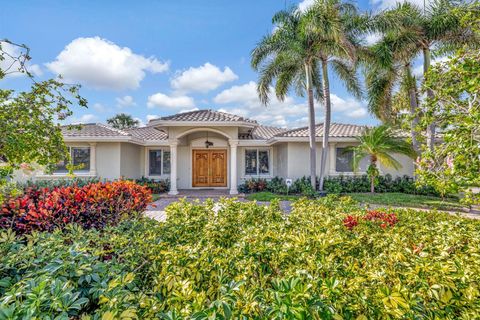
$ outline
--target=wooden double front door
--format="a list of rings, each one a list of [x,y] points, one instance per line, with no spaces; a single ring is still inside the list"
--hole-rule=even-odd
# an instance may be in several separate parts
[[[193,174],[192,187],[227,187],[227,150],[193,150],[192,161]]]

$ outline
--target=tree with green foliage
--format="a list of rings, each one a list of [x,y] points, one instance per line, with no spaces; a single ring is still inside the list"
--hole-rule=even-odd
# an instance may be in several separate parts
[[[388,37],[393,37],[397,39],[402,39],[402,43],[394,42],[398,47],[394,46],[387,48],[394,52],[403,52],[405,58],[410,58],[410,65],[413,63],[413,59],[418,55],[423,55],[423,77],[425,82],[431,64],[432,54],[437,57],[453,53],[457,49],[467,45],[471,47],[478,47],[480,39],[477,34],[472,32],[471,28],[461,23],[461,18],[471,11],[472,6],[452,0],[434,0],[423,9],[413,4],[406,2],[399,4],[394,8],[382,12],[374,18],[372,24],[375,30],[380,32]],[[435,137],[436,125],[435,117],[430,117],[430,123],[423,123],[427,133],[427,145],[429,149],[433,150]],[[408,72],[403,72],[406,85],[405,94],[412,97],[410,107],[414,108],[417,102],[413,97],[414,91],[413,84],[415,79],[408,76]],[[382,82],[386,92],[390,91],[395,84],[392,77],[387,78]],[[374,108],[388,108],[389,99],[387,94],[382,98],[384,103],[374,106]],[[426,94],[431,99],[434,91],[427,90]],[[404,61],[404,65],[409,59],[399,59],[396,63]],[[384,59],[385,55],[379,58]],[[412,123],[413,127],[417,123]]]
[[[430,118],[435,117],[438,126],[441,133],[441,143],[437,144],[433,150],[429,150],[423,153],[421,158],[418,162],[418,168],[417,172],[420,183],[425,183],[435,186],[442,195],[464,191],[469,185],[480,185],[480,51],[468,50],[462,50],[446,62],[433,66],[429,72],[423,89],[433,92],[433,96],[425,101],[425,121],[431,121]]]
[[[357,50],[360,46],[359,37],[363,30],[365,21],[364,17],[360,16],[355,5],[337,0],[316,0],[312,6],[305,14],[306,26],[306,30],[310,30],[314,37],[321,65],[321,74],[323,94],[324,118],[322,138],[322,146],[319,188],[323,192],[326,164],[328,156],[328,149],[331,119],[331,94],[329,76],[329,69],[334,72],[338,79],[342,81],[347,91],[356,97],[361,98],[362,92],[357,75],[356,69],[357,57]]]
[[[389,126],[383,125],[377,127],[365,128],[361,136],[357,138],[359,145],[347,149],[353,151],[354,155],[352,164],[355,171],[358,170],[361,160],[369,156],[370,163],[367,172],[368,176],[370,177],[371,193],[375,193],[375,181],[379,174],[378,163],[389,168],[399,169],[403,166],[391,155],[396,154],[405,155],[414,158],[416,154],[411,144],[395,135],[395,132]]]
[[[263,38],[252,52],[251,66],[260,73],[257,88],[259,97],[263,104],[268,105],[271,85],[275,82],[275,94],[279,100],[284,100],[290,88],[294,87],[298,95],[302,96],[307,95],[308,103],[310,162],[310,176],[312,188],[316,188],[316,142],[314,98],[321,99],[323,93],[319,73],[319,58],[317,45],[312,35],[303,28],[303,15],[296,7],[290,10],[277,12],[272,20],[276,28],[273,32]]]
[[[252,65],[255,70],[260,71],[260,78],[258,86],[259,96],[264,103],[268,103],[268,94],[272,84],[276,79],[275,92],[279,99],[284,99],[290,87],[294,86],[300,95],[307,91],[309,111],[310,175],[312,186],[316,186],[316,155],[315,138],[316,134],[314,102],[314,96],[322,100],[325,110],[325,118],[323,128],[323,142],[320,173],[320,190],[322,190],[328,151],[328,144],[331,116],[331,106],[329,76],[328,71],[330,67],[345,84],[348,91],[360,98],[361,91],[355,71],[356,55],[355,49],[358,45],[358,24],[361,20],[358,16],[356,7],[348,3],[343,3],[337,0],[317,0],[306,12],[302,12],[297,8],[279,12],[272,20],[277,27],[273,33],[267,36],[257,45],[252,54]]]
[[[15,92],[14,90],[0,89],[0,187],[5,185],[16,169],[27,169],[32,164],[43,166],[48,170],[52,170],[57,162],[68,156],[59,122],[65,119],[72,114],[70,107],[75,103],[85,108],[88,102],[79,95],[79,85],[71,85],[63,83],[60,79],[51,79],[37,82],[28,70],[29,50],[27,46],[13,43],[7,40],[0,40],[0,61],[6,61],[9,67],[0,71],[0,79],[15,73],[23,73],[33,82],[29,91]],[[17,56],[13,56],[10,51],[1,47],[12,46],[19,48],[21,53]]]
[[[120,113],[111,118],[107,119],[107,123],[111,125],[113,127],[117,129],[128,129],[138,127],[140,123],[139,120],[135,119],[130,115],[125,113]]]

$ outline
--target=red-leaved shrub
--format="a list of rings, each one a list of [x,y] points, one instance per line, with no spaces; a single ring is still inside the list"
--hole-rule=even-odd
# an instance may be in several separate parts
[[[356,226],[358,225],[358,217],[356,216],[348,215],[343,221],[344,226],[348,229],[351,230]]]
[[[386,213],[381,211],[369,210],[362,218],[362,220],[371,222],[379,226],[384,229],[388,227],[393,227],[398,221],[397,216],[393,213]],[[351,230],[359,224],[359,216],[348,215],[343,221],[344,226],[348,229]]]
[[[86,228],[102,228],[108,225],[114,225],[124,218],[136,215],[144,211],[151,200],[151,192],[145,187],[130,181],[114,181],[116,182],[96,183],[89,184],[82,187],[73,186],[37,189],[33,187],[27,188],[22,196],[6,200],[0,207],[0,228],[12,228],[18,233],[29,233],[33,231],[51,231],[56,228],[61,228],[70,223],[76,223]]]

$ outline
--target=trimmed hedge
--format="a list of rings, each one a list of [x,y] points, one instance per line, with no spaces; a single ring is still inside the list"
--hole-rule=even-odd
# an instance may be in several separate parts
[[[406,176],[393,178],[389,173],[388,175],[378,177],[375,188],[375,192],[380,193],[397,192],[411,194],[439,196],[439,194],[434,188],[426,186],[418,187],[413,177]],[[324,190],[328,193],[337,194],[360,193],[370,192],[370,180],[366,174],[361,176],[345,176],[327,177],[324,182]],[[262,179],[251,179],[247,180],[239,186],[239,191],[243,193],[250,193],[264,191],[280,194],[287,194],[287,188],[284,178],[276,177],[270,180]],[[301,194],[309,197],[315,193],[310,184],[310,179],[307,177],[303,177],[294,181],[291,187],[288,191],[291,194]],[[317,177],[317,190],[318,188],[319,180]]]
[[[8,199],[0,206],[0,228],[6,229],[11,228],[18,233],[30,233],[34,231],[51,231],[56,228],[62,228],[66,225],[72,223],[78,224],[85,228],[100,228],[118,223],[123,218],[132,216],[144,211],[151,200],[151,193],[147,188],[130,181],[103,182],[91,183],[80,187],[75,185],[50,188],[43,188],[29,187],[25,189],[23,195]]]

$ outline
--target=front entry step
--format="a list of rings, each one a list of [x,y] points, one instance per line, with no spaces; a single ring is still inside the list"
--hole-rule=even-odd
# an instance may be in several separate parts
[[[225,189],[186,189],[177,191],[180,192],[176,195],[170,195],[167,193],[162,194],[159,198],[166,199],[179,199],[183,198],[194,199],[204,199],[211,198],[216,199],[224,197],[227,198],[244,198],[245,194],[230,195],[229,190]]]

